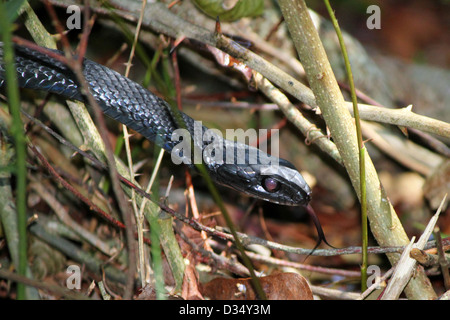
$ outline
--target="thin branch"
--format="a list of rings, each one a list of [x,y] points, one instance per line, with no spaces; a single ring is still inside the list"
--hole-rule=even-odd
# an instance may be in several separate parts
[[[444,280],[444,286],[446,290],[450,290],[450,280],[449,269],[450,263],[447,261],[444,249],[443,248],[441,236],[439,227],[436,226],[433,232],[435,236],[437,245],[438,255],[438,261],[441,268],[442,273]]]
[[[310,272],[341,276],[342,277],[349,277],[356,278],[360,277],[360,272],[356,271],[352,271],[333,268],[322,267],[284,260],[265,256],[251,252],[247,252],[247,254],[252,260],[280,267],[288,267],[306,271]]]
[[[360,294],[356,293],[350,292],[345,292],[340,290],[328,288],[321,287],[313,285],[310,285],[311,289],[313,293],[313,294],[326,298],[330,299],[343,300],[357,300]]]

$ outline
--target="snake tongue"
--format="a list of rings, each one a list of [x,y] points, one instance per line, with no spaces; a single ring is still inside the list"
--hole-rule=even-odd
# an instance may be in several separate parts
[[[311,206],[312,205],[309,205],[305,208],[312,219],[314,223],[319,237],[318,241],[315,246],[312,250],[310,254],[310,255],[317,249],[319,245],[323,242],[332,248],[337,249],[329,243],[326,239],[325,235],[320,222],[315,212]]]

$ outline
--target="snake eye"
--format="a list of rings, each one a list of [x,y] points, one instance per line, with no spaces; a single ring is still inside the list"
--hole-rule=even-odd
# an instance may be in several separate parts
[[[276,180],[272,178],[268,177],[263,180],[263,186],[266,191],[272,193],[278,191],[280,187],[280,183]]]

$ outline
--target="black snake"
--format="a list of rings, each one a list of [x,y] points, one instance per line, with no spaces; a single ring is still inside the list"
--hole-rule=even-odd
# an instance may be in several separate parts
[[[307,205],[311,197],[311,190],[302,176],[290,162],[269,155],[259,149],[234,141],[226,140],[216,133],[211,133],[206,127],[200,126],[200,134],[210,133],[209,139],[194,139],[194,149],[201,153],[203,162],[211,178],[215,182],[260,199],[284,205]],[[194,138],[195,121],[184,113],[173,110],[168,103],[135,82],[104,66],[87,59],[83,59],[83,74],[89,86],[90,92],[105,114],[133,129],[171,153],[174,160],[192,166],[191,154],[185,150],[179,150],[180,140],[173,135],[181,127],[176,119],[182,119],[187,130]],[[71,68],[57,59],[39,51],[22,46],[15,45],[15,66],[20,87],[46,91],[57,94],[69,99],[88,101],[83,95],[77,78]],[[0,42],[0,87],[5,85],[5,66],[3,62],[3,44]],[[51,50],[55,54],[63,54],[59,51]],[[222,155],[218,157],[218,150],[222,151]],[[231,152],[232,157],[224,157]]]

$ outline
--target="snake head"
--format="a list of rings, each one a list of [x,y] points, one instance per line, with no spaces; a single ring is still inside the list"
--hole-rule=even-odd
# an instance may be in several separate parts
[[[222,164],[217,169],[217,182],[253,197],[283,205],[298,206],[302,205],[304,206],[308,204],[311,198],[311,190],[302,176],[291,163],[280,158],[278,165],[246,164]]]

